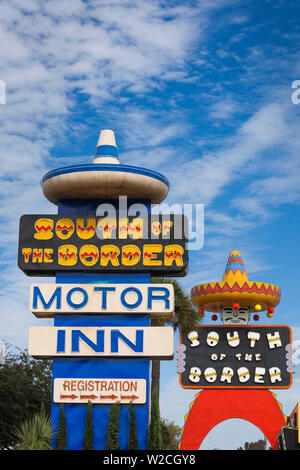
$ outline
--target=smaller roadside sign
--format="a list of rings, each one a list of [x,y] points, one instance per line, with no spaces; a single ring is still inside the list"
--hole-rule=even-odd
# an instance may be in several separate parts
[[[262,389],[289,388],[292,384],[292,374],[287,370],[286,357],[286,346],[292,342],[291,329],[285,325],[262,325],[258,326],[252,325],[216,325],[194,326],[190,331],[181,334],[181,344],[186,345],[184,370],[180,370],[180,385],[184,388],[253,388]]]
[[[53,395],[53,401],[56,403],[86,403],[90,401],[94,404],[111,404],[118,401],[122,404],[127,404],[131,402],[134,404],[144,404],[146,401],[146,379],[125,378],[57,378],[54,380]]]

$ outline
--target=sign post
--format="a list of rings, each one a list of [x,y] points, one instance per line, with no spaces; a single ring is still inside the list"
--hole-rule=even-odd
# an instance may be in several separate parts
[[[112,403],[119,401],[121,405],[119,442],[121,449],[127,449],[129,413],[127,403],[135,405],[139,449],[146,449],[150,399],[150,358],[172,359],[174,331],[172,327],[151,327],[151,316],[170,319],[174,311],[174,293],[172,284],[151,284],[151,274],[167,276],[185,276],[188,263],[185,219],[178,215],[160,216],[151,214],[151,205],[161,203],[168,193],[169,183],[164,176],[151,170],[120,164],[113,130],[103,130],[100,134],[93,163],[73,166],[50,171],[42,180],[42,190],[47,199],[58,206],[58,215],[23,215],[20,221],[19,254],[18,265],[28,276],[56,276],[56,283],[32,284],[30,295],[30,311],[39,318],[54,318],[54,327],[31,327],[29,333],[29,352],[36,358],[53,358],[52,422],[58,429],[60,408],[64,404],[67,428],[67,449],[82,450],[87,404],[88,400],[93,404],[94,449],[105,449],[109,409]]]
[[[278,449],[277,435],[286,423],[281,407],[269,389],[289,388],[292,384],[292,375],[293,369],[287,358],[287,352],[292,342],[291,329],[285,325],[248,325],[252,312],[254,322],[259,320],[258,312],[267,310],[267,318],[273,317],[274,309],[280,301],[280,288],[270,283],[249,281],[241,255],[236,249],[229,256],[222,281],[201,284],[192,288],[191,294],[193,302],[198,308],[200,315],[204,317],[204,311],[213,312],[212,320],[217,320],[220,313],[223,325],[198,325],[180,336],[181,344],[177,346],[177,368],[180,384],[183,388],[203,389],[197,396],[186,418],[180,445],[181,450],[198,449],[206,435],[214,426],[227,419],[238,418],[247,420],[259,427],[268,439],[273,449]]]

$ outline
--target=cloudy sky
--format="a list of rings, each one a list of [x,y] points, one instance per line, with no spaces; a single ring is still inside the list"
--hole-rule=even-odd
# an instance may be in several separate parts
[[[299,5],[293,0],[198,0],[193,1],[123,0],[50,0],[0,0],[0,79],[6,84],[6,104],[0,104],[1,216],[2,229],[0,236],[1,264],[1,317],[0,338],[16,346],[27,347],[27,332],[30,325],[52,324],[47,320],[36,320],[28,310],[29,284],[39,279],[28,279],[17,267],[18,222],[23,213],[55,213],[56,209],[41,194],[40,179],[48,170],[74,163],[91,162],[100,129],[115,128],[121,162],[157,170],[169,179],[171,187],[167,200],[169,204],[205,204],[205,238],[202,250],[191,252],[189,273],[181,282],[187,290],[199,282],[221,280],[229,250],[240,249],[250,279],[275,283],[282,288],[282,300],[270,323],[292,325],[295,339],[300,339],[298,293],[300,172],[299,167],[299,105],[292,100],[292,83],[300,78],[299,45]],[[181,426],[195,394],[179,388],[174,362],[163,365],[162,415]],[[234,449],[249,439],[249,428],[242,434],[243,423],[231,423],[232,433],[216,432],[212,446],[220,448],[232,445]],[[285,414],[289,414],[300,397],[300,373],[296,371],[294,384],[290,390],[280,393]],[[178,394],[175,408],[166,400],[170,392]],[[223,439],[226,434],[241,436],[231,444]]]

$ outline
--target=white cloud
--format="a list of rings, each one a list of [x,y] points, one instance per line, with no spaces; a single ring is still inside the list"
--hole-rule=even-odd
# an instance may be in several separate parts
[[[231,121],[234,117],[235,113],[236,115],[240,108],[240,107],[238,103],[232,99],[230,98],[225,98],[215,102],[211,105],[209,114],[212,120],[222,120],[226,121],[226,123],[230,125]]]
[[[62,166],[71,158],[60,159],[51,155],[55,146],[65,142],[66,136],[83,135],[89,123],[77,123],[72,118],[82,95],[97,115],[95,140],[108,115],[105,105],[110,102],[111,117],[116,119],[116,111],[130,93],[139,95],[163,87],[165,80],[188,79],[188,74],[185,65],[195,41],[203,34],[210,12],[223,6],[223,2],[203,2],[196,6],[191,4],[162,6],[159,1],[96,1],[84,2],[80,0],[55,0],[50,3],[39,0],[29,0],[25,3],[20,0],[2,0],[0,4],[0,43],[1,79],[6,82],[7,105],[0,105],[1,138],[0,143],[0,156],[1,176],[0,193],[2,200],[1,219],[7,230],[2,232],[0,244],[4,249],[3,261],[10,267],[1,273],[3,284],[2,290],[3,298],[9,300],[13,317],[4,317],[2,335],[10,332],[11,318],[22,318],[26,308],[17,307],[20,297],[10,284],[24,275],[16,267],[17,259],[18,221],[22,213],[56,212],[56,208],[43,198],[39,182],[44,173],[55,165]],[[163,155],[166,161],[171,157],[171,149],[165,148],[162,154],[154,152],[156,147],[166,143],[182,132],[175,117],[160,125],[156,123],[157,113],[149,113],[144,118],[141,110],[132,105],[118,121],[129,119],[134,126],[134,131],[130,134],[123,133],[130,151],[127,156],[137,163],[153,161],[158,168]],[[148,147],[148,153],[143,156],[136,150],[142,141]],[[23,342],[25,330],[21,327],[13,332]],[[78,156],[71,161],[79,163]],[[4,300],[1,306],[3,310],[6,304]],[[12,248],[7,250],[8,242]]]
[[[283,111],[280,104],[273,103],[264,105],[246,121],[240,127],[230,138],[226,138],[225,145],[221,149],[187,161],[178,161],[170,179],[171,183],[176,190],[170,193],[171,200],[183,198],[188,201],[210,203],[238,180],[242,180],[252,173],[252,166],[257,169],[258,162],[260,167],[267,166],[268,156],[266,152],[270,152],[276,145],[284,144],[288,128]]]

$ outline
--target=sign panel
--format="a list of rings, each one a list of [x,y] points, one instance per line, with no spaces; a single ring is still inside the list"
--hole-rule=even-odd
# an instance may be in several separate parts
[[[19,267],[28,275],[53,275],[60,271],[78,271],[99,272],[124,271],[154,272],[158,275],[185,275],[188,263],[187,240],[187,218],[182,215],[156,215],[148,214],[134,218],[107,218],[84,215],[23,215],[20,220],[18,263]]]
[[[90,356],[97,357],[152,357],[164,359],[172,359],[174,346],[174,331],[172,327],[72,327],[29,327],[29,343],[28,351],[30,355],[36,358],[67,357],[86,357]]]
[[[122,404],[127,404],[131,402],[134,404],[142,404],[146,402],[146,379],[103,378],[54,378],[53,397],[54,403],[72,403],[72,404],[92,402],[92,404],[111,404],[118,401]]]
[[[289,388],[292,384],[292,375],[287,371],[285,346],[291,342],[291,329],[287,326],[276,325],[266,326],[225,326],[207,325],[197,327],[185,334],[181,334],[181,343],[186,346],[184,371],[180,371],[180,383],[183,388],[265,388],[269,389],[282,388]]]
[[[93,313],[97,314],[101,313],[108,314],[114,313],[119,314],[134,314],[148,313],[153,316],[172,318],[174,310],[174,289],[172,284],[56,284],[35,284],[31,285],[30,294],[30,310],[38,317],[50,318],[59,313]]]
[[[281,433],[277,435],[277,439],[279,450],[300,450],[300,445],[298,441],[298,429],[290,426],[283,426],[281,429]]]

